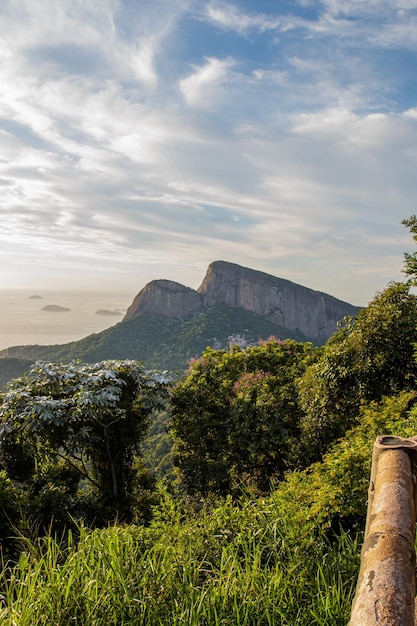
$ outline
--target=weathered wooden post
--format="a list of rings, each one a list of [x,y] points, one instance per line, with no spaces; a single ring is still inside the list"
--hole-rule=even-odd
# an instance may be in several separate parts
[[[379,436],[374,444],[365,535],[361,555],[361,564],[349,626],[415,626],[416,556],[415,554],[416,492],[417,436],[409,439],[392,436]]]

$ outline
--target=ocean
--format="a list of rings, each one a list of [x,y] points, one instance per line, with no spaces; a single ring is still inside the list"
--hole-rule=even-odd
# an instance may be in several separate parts
[[[122,294],[64,291],[42,291],[36,292],[25,290],[18,290],[0,289],[0,349],[20,345],[45,345],[62,344],[83,338],[93,333],[98,333],[121,321],[135,294]],[[108,314],[97,314],[97,311],[106,311]],[[45,307],[50,310],[41,310]]]

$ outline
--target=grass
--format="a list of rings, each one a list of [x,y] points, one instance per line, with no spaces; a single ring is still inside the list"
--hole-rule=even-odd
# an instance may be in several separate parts
[[[118,526],[92,531],[80,527],[77,541],[70,532],[64,544],[49,536],[34,542],[26,541],[17,564],[5,564],[0,575],[0,620],[6,626],[123,626],[128,625],[157,626],[268,626],[272,625],[293,626],[341,626],[347,623],[356,582],[359,547],[357,539],[343,532],[331,542],[322,537],[302,536],[300,529],[289,526],[268,501],[248,499],[238,507],[227,500],[209,512],[185,518],[180,509],[168,499],[149,527]]]

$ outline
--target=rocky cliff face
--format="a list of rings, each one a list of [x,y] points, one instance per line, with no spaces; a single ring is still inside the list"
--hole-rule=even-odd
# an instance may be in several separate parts
[[[205,278],[197,291],[172,281],[164,280],[152,281],[136,296],[124,319],[129,319],[138,313],[144,312],[161,317],[183,317],[208,307],[220,304],[236,307],[255,313],[282,327],[293,331],[298,330],[317,343],[324,343],[336,329],[337,322],[347,315],[356,315],[360,309],[326,294],[306,288],[290,281],[224,261],[216,261],[209,266]]]
[[[347,315],[356,315],[360,309],[326,294],[312,290],[287,280],[274,277],[268,274],[218,260],[209,266],[206,276],[198,290],[202,294],[204,304],[209,306],[214,304],[223,303],[250,311],[265,317],[270,321],[290,330],[297,330],[321,343],[326,341],[336,329],[337,322]]]
[[[146,313],[160,317],[182,317],[202,309],[202,296],[196,291],[171,280],[154,280],[147,284],[134,299],[127,311],[124,320],[130,319],[135,315],[139,313]]]

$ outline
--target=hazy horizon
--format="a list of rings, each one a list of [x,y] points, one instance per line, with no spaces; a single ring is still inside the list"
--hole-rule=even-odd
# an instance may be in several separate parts
[[[94,291],[82,289],[30,289],[26,288],[12,289],[0,289],[0,350],[19,345],[45,345],[62,344],[81,339],[92,333],[98,333],[120,322],[134,298],[145,285],[140,285],[137,289],[130,292]],[[71,309],[67,311],[46,311],[41,309],[50,305]],[[111,311],[113,315],[100,315],[96,313],[101,310]],[[342,298],[338,299],[360,307],[357,302]],[[197,284],[188,286],[197,289],[204,277],[204,272]],[[301,286],[312,289],[311,285],[305,284]],[[327,294],[337,297],[335,294]]]
[[[17,345],[43,345],[62,344],[81,339],[92,333],[98,333],[122,320],[127,308],[131,303],[133,297],[125,294],[97,293],[69,290],[52,290],[0,289],[0,350]],[[43,311],[42,306],[55,305],[70,309],[69,311]],[[103,310],[113,311],[116,315],[97,315],[96,311]],[[39,295],[43,299],[31,299],[33,295]]]

